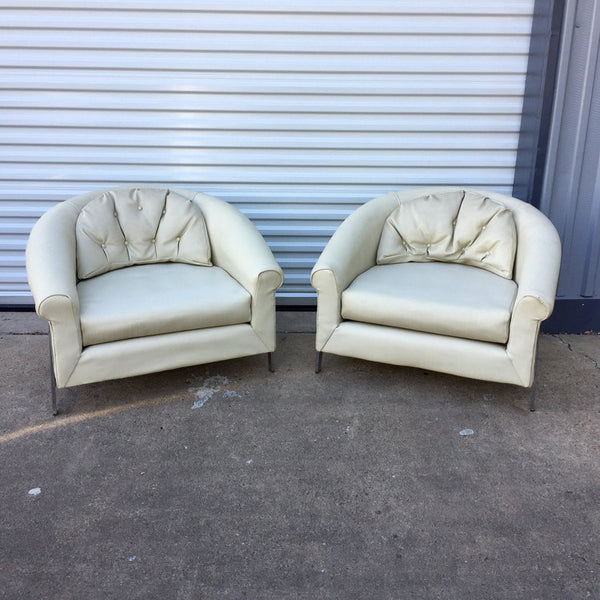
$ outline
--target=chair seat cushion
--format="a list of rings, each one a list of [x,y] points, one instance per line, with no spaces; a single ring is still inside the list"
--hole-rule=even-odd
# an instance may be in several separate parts
[[[113,271],[79,282],[80,317],[84,346],[140,337],[249,322],[251,317],[251,298],[249,293],[225,271],[218,267],[207,267],[176,263],[160,263],[157,264],[133,266]]]
[[[507,342],[511,313],[517,289],[515,282],[479,268],[457,264],[432,262],[395,264],[375,266],[358,276],[342,294],[342,315],[344,319],[476,340],[500,343]]]

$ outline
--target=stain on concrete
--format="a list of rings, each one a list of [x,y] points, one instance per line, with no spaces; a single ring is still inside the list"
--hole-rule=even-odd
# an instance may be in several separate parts
[[[223,388],[229,384],[229,380],[226,376],[220,375],[214,375],[205,378],[203,382],[198,386],[193,386],[188,389],[188,391],[194,394],[196,399],[192,405],[192,409],[202,408],[216,393],[221,392]],[[225,389],[223,392],[223,397],[227,399],[242,397],[237,391],[229,389]]]

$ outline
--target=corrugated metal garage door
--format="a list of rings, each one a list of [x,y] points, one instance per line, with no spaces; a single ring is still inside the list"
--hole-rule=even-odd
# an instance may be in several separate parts
[[[131,183],[186,187],[213,194],[237,205],[258,225],[287,274],[279,303],[298,304],[313,301],[307,275],[322,248],[341,220],[363,201],[390,190],[429,184],[465,184],[510,193],[513,179],[534,0],[471,1],[415,0],[282,0],[275,2],[252,0],[106,0],[0,1],[0,304],[31,304],[24,269],[24,249],[28,233],[36,218],[57,201],[92,189]]]

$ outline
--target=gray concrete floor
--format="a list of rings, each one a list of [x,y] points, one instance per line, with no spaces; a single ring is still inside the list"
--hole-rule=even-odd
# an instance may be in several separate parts
[[[46,327],[31,313],[0,313],[0,599],[210,599],[214,598],[317,599],[569,599],[600,598],[600,336],[541,336],[538,373],[538,412],[528,412],[528,391],[514,387],[326,355],[322,374],[313,374],[313,313],[279,313],[280,333],[274,373],[268,373],[264,355],[64,390],[58,394],[63,413],[54,419],[50,413]]]

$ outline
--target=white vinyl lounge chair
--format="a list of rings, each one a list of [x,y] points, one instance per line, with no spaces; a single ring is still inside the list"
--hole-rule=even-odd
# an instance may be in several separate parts
[[[52,405],[56,415],[56,386],[61,388],[267,352],[271,369],[271,354],[275,348],[275,292],[283,282],[282,272],[262,236],[244,215],[224,201],[194,191],[144,188],[120,188],[88,193],[60,203],[45,213],[33,228],[27,245],[26,260],[28,277],[37,314],[49,322],[53,368]]]
[[[550,316],[553,308],[561,257],[560,239],[552,223],[536,208],[519,200],[496,193],[452,187],[436,187],[390,193],[367,202],[346,219],[332,237],[312,270],[311,281],[318,293],[316,343],[316,372],[321,370],[322,352],[381,362],[422,368],[472,378],[533,387],[536,347],[540,323]],[[532,389],[530,409],[535,410],[534,394]]]

